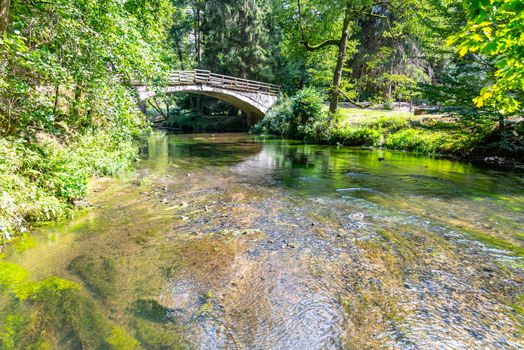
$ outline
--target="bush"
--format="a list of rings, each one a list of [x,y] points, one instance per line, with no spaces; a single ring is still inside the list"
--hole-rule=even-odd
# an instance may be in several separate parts
[[[405,129],[393,134],[386,138],[385,143],[385,147],[392,149],[411,151],[424,154],[463,154],[468,153],[469,148],[473,147],[472,140],[464,134],[456,133],[450,133],[439,131],[431,131],[416,129]]]
[[[179,131],[195,133],[199,132],[204,129],[206,123],[202,115],[193,111],[182,109],[175,109],[170,114],[164,124],[167,128],[176,128],[181,130]]]
[[[293,118],[293,113],[292,108],[293,100],[286,97],[282,97],[277,102],[273,108],[266,114],[262,120],[253,127],[251,131],[255,133],[265,133],[282,136],[290,136],[290,123]]]
[[[386,115],[363,123],[363,125],[369,127],[369,128],[380,129],[389,134],[398,130],[410,127],[410,119],[403,116],[386,116]]]
[[[382,134],[378,130],[367,127],[350,127],[348,126],[344,128],[334,128],[330,136],[330,142],[342,144],[350,146],[359,146],[363,145],[372,146],[379,146],[381,142]]]
[[[329,128],[332,120],[324,104],[324,97],[317,91],[310,88],[300,90],[295,96],[288,98],[281,98],[270,112],[269,112],[261,122],[254,126],[252,131],[256,133],[261,133],[265,132],[270,134],[284,136],[295,139],[309,140],[319,142],[327,138],[327,131]]]
[[[75,203],[86,195],[88,179],[93,176],[113,175],[129,167],[137,157],[137,146],[132,136],[125,137],[111,129],[104,131],[89,131],[66,144],[48,135],[44,135],[30,142],[24,139],[12,137],[0,139],[0,244],[6,243],[16,233],[26,231],[30,221],[47,221],[70,216]]]

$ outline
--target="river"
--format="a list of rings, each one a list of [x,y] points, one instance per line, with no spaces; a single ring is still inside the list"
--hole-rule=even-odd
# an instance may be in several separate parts
[[[371,349],[523,349],[524,253],[524,174],[480,168],[460,162],[416,156],[407,153],[305,144],[300,142],[238,134],[170,135],[156,132],[150,136],[136,171],[120,178],[93,180],[87,207],[72,220],[47,226],[9,246],[4,258],[11,275],[3,280],[12,285],[0,294],[0,344],[5,348],[44,348],[73,349],[86,348],[115,349]]]

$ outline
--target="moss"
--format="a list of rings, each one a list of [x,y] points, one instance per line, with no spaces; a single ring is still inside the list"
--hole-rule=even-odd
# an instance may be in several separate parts
[[[131,234],[134,241],[138,244],[142,245],[147,243],[157,236],[159,232],[155,230],[151,229],[147,229],[149,230],[140,231],[135,234]]]
[[[215,297],[213,291],[209,290],[203,295],[202,300],[202,304],[199,310],[196,314],[196,318],[203,316],[205,316],[213,310],[215,301]]]
[[[111,258],[87,255],[81,255],[72,260],[68,268],[75,273],[85,282],[88,287],[101,297],[105,299],[114,295],[115,291],[115,281],[118,273],[116,261]]]
[[[93,349],[98,348],[121,349],[133,349],[137,342],[123,330],[103,316],[97,304],[83,294],[80,286],[74,282],[52,276],[39,281],[29,281],[29,274],[21,267],[12,263],[0,262],[0,286],[4,292],[0,296],[6,302],[0,305],[0,349],[36,349],[57,348],[61,344],[67,344],[72,348],[80,348]]]
[[[491,236],[478,232],[473,230],[463,229],[463,232],[475,239],[487,245],[504,250],[508,251],[520,257],[524,257],[524,248],[515,245],[507,241]]]
[[[110,350],[131,350],[138,349],[139,345],[138,341],[132,337],[121,327],[115,326],[111,331],[111,333],[106,340],[106,342]]]
[[[348,281],[348,285],[345,293],[339,295],[339,303],[345,312],[348,322],[346,329],[346,346],[352,348],[382,348],[390,339],[391,329],[402,323],[407,314],[408,310],[399,302],[402,298],[402,284],[401,261],[393,254],[384,250],[381,243],[377,240],[371,240],[364,242],[359,242],[359,246],[363,249],[363,262],[359,269],[351,272],[351,277]],[[368,266],[374,266],[371,270]]]
[[[141,299],[133,302],[128,309],[128,313],[129,312],[142,319],[157,323],[168,323],[170,322],[167,316],[169,311],[168,309],[164,307],[154,300],[145,299]]]
[[[152,350],[173,350],[188,349],[189,347],[185,339],[179,335],[179,332],[173,324],[167,324],[163,325],[151,321],[138,318],[135,318],[133,323],[139,342],[146,348]]]
[[[388,241],[394,244],[393,249],[399,253],[402,258],[408,261],[413,260],[415,258],[414,254],[414,250],[409,240],[403,237],[400,233],[391,231],[381,230],[377,230],[378,235],[379,234]]]

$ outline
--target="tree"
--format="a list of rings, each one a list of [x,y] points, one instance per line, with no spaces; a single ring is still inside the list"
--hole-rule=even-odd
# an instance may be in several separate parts
[[[10,9],[11,25],[7,34],[1,41],[0,52],[3,61],[0,71],[0,127],[5,134],[24,133],[45,129],[63,128],[59,125],[68,125],[67,130],[82,130],[95,124],[111,123],[111,118],[117,117],[103,101],[112,104],[123,98],[122,81],[116,79],[117,75],[153,80],[163,75],[166,27],[171,17],[170,2],[166,0],[136,1],[107,0],[103,1],[58,0],[53,2],[38,2],[26,1],[14,2]],[[119,91],[111,97],[109,90]]]
[[[322,50],[329,47],[337,47],[336,63],[332,74],[330,112],[334,113],[338,106],[338,100],[344,85],[351,86],[351,84],[343,79],[344,70],[351,74],[351,70],[345,69],[347,59],[359,51],[364,53],[379,54],[386,49],[390,49],[390,57],[394,58],[386,68],[377,73],[381,76],[388,73],[390,76],[402,74],[411,79],[415,78],[410,72],[414,64],[409,64],[410,68],[403,71],[394,67],[406,67],[406,58],[411,51],[412,45],[407,40],[407,35],[413,29],[408,26],[414,23],[415,13],[425,5],[425,1],[410,1],[391,0],[387,1],[371,0],[340,0],[328,3],[318,0],[309,0],[305,1],[297,0],[297,11],[299,35],[298,41],[308,51],[312,52]],[[363,40],[364,35],[374,35],[367,32],[370,28],[375,29],[376,36],[383,39],[374,49],[368,40]],[[391,89],[396,84],[390,84],[387,91],[388,96],[392,95]],[[352,48],[348,58],[348,47]],[[345,98],[349,98],[348,94],[344,93]],[[421,75],[418,71],[415,75]],[[359,36],[359,32],[364,34]]]
[[[469,2],[467,7],[469,23],[459,33],[450,37],[448,41],[450,45],[455,44],[457,52],[463,57],[470,53],[484,56],[488,58],[493,68],[493,83],[483,87],[479,96],[473,100],[478,108],[489,107],[499,111],[501,115],[501,126],[503,126],[503,116],[523,110],[522,102],[524,98],[524,42],[523,38],[524,28],[524,3],[520,0],[476,0]]]
[[[265,26],[263,9],[260,5],[258,0],[209,0],[205,6],[203,27],[204,35],[203,67],[221,73],[239,76],[243,78],[258,79],[267,65],[268,30]]]
[[[9,20],[10,0],[0,0],[0,37],[4,36],[6,34],[8,26]]]
[[[335,113],[338,107],[338,101],[340,93],[340,88],[343,68],[346,58],[347,44],[349,36],[352,6],[351,1],[345,1],[344,13],[341,30],[341,35],[337,38],[331,38],[323,41],[317,44],[311,44],[306,35],[303,23],[303,18],[301,1],[297,0],[300,34],[301,38],[300,43],[309,51],[316,51],[328,46],[334,46],[338,47],[338,52],[335,69],[333,75],[333,79],[331,89],[331,100],[329,109],[331,113]]]

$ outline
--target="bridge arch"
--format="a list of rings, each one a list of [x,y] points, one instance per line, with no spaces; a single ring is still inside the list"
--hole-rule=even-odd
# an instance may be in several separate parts
[[[280,88],[279,86],[270,84],[227,76],[215,74],[208,71],[198,70],[192,71],[176,71],[171,73],[167,81],[167,85],[164,89],[164,93],[172,93],[183,92],[207,95],[221,100],[231,104],[248,114],[248,118],[260,119],[275,104]],[[131,83],[136,87],[140,101],[156,96],[157,92],[146,85],[136,81]]]

